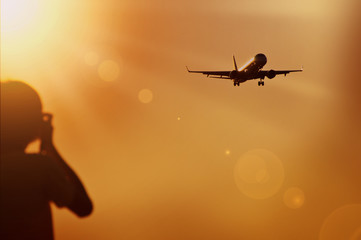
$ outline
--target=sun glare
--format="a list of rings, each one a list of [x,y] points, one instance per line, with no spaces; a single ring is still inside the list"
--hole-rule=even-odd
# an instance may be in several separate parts
[[[37,14],[39,5],[37,0],[1,0],[1,33],[20,31],[24,29],[34,21]]]
[[[37,75],[37,71],[34,71],[34,66],[43,66],[45,65],[42,61],[49,52],[54,56],[58,53],[53,47],[50,52],[49,48],[53,42],[54,31],[60,32],[62,26],[56,25],[57,21],[62,9],[62,5],[56,1],[47,2],[43,0],[1,0],[1,56],[2,60],[1,69],[1,78],[26,78],[28,81],[32,76]],[[47,60],[46,63],[47,65],[51,61]]]

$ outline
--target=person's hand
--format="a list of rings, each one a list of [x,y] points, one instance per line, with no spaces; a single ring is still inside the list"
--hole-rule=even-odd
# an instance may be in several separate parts
[[[40,137],[41,139],[41,149],[40,149],[42,154],[47,154],[47,153],[53,146],[53,137],[52,114],[46,113],[44,113],[43,116],[43,122],[42,124]]]

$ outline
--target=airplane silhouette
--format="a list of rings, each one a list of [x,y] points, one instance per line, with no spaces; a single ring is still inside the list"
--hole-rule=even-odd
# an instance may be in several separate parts
[[[202,73],[208,77],[215,78],[228,79],[233,80],[234,86],[238,86],[242,83],[248,81],[246,80],[260,79],[258,82],[258,86],[264,86],[264,78],[267,77],[271,79],[280,74],[284,74],[285,76],[291,72],[300,72],[304,69],[296,70],[261,70],[266,63],[267,63],[267,59],[265,55],[260,53],[254,57],[249,60],[245,65],[238,69],[236,61],[234,55],[233,56],[234,70],[230,71],[191,71],[186,67],[188,72],[193,73]]]

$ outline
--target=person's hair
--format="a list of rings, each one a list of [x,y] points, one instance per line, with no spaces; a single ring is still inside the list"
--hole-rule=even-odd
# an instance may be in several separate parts
[[[26,146],[40,135],[40,129],[42,122],[42,106],[40,98],[36,91],[26,83],[19,81],[9,80],[11,81],[1,82],[1,145],[12,146]]]

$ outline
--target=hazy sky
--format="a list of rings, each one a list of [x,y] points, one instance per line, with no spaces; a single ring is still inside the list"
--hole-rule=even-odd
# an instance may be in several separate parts
[[[359,13],[361,7],[357,0],[342,1],[310,0],[301,1],[275,0],[150,1],[89,1],[1,0],[1,79],[19,79],[31,84],[41,95],[45,110],[54,113],[55,142],[63,156],[82,178],[94,202],[95,212],[88,218],[79,220],[66,210],[54,209],[55,239],[336,239],[361,239],[361,215],[360,92],[361,19]],[[231,70],[233,53],[239,66],[258,53],[264,53],[268,59],[265,69],[297,69],[303,66],[304,72],[265,80],[265,87],[258,87],[257,81],[249,81],[235,88],[230,80],[207,79],[204,75],[188,74],[185,65],[195,70]]]

